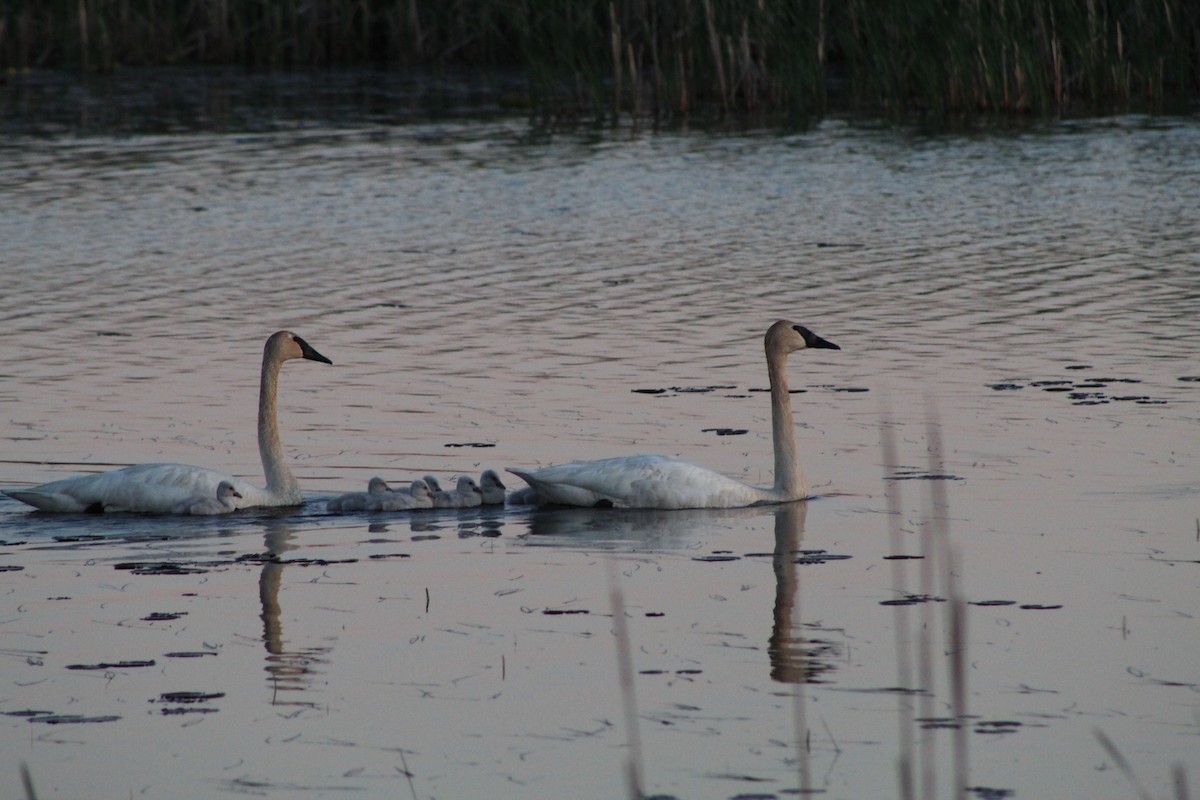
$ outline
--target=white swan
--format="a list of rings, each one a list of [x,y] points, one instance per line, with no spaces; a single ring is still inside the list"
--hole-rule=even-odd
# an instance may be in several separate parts
[[[841,349],[804,327],[782,319],[773,324],[763,337],[770,385],[775,465],[775,482],[772,488],[753,487],[705,468],[668,456],[644,455],[577,462],[535,470],[508,468],[528,483],[534,494],[521,489],[509,500],[566,505],[672,509],[695,508],[728,508],[798,500],[807,496],[807,486],[798,462],[792,414],[786,376],[786,361],[789,353],[806,348]]]
[[[211,496],[196,496],[183,501],[172,508],[171,513],[182,515],[215,515],[229,513],[236,510],[236,500],[243,499],[241,495],[230,481],[222,481],[217,488],[215,497]]]
[[[351,512],[364,510],[367,502],[372,496],[387,493],[392,491],[384,479],[377,476],[370,478],[367,492],[353,492],[340,495],[328,501],[326,505],[327,510],[331,512]]]
[[[371,496],[365,504],[364,511],[395,511],[433,508],[433,498],[431,490],[425,480],[418,479],[412,482],[407,491],[392,491]]]
[[[229,481],[245,500],[238,507],[299,505],[303,500],[300,486],[288,467],[282,453],[276,410],[279,371],[284,361],[300,358],[332,364],[330,360],[316,351],[300,337],[288,331],[278,331],[266,340],[262,363],[258,418],[258,436],[260,455],[266,479],[266,488],[260,488],[246,481],[214,470],[182,464],[142,464],[103,473],[74,477],[47,483],[30,489],[5,491],[10,497],[48,512],[122,511],[126,512],[169,513],[178,504],[195,495],[214,495],[221,481]]]
[[[503,504],[505,500],[505,494],[506,488],[495,470],[487,469],[481,475],[479,485],[481,492],[483,505]]]
[[[433,504],[435,508],[459,508],[474,507],[482,505],[482,493],[476,481],[468,476],[462,476],[457,479],[456,487],[453,491],[435,493],[433,497]]]

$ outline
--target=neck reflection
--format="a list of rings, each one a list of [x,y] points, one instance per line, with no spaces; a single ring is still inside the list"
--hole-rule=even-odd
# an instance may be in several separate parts
[[[291,525],[282,520],[265,520],[265,550],[259,582],[259,592],[263,625],[263,641],[267,655],[265,670],[274,692],[272,704],[308,707],[317,707],[317,703],[282,693],[310,691],[314,677],[321,674],[320,666],[327,663],[331,646],[288,647],[289,643],[283,636],[282,609],[279,597],[283,571],[287,562],[282,559],[283,554],[297,547],[291,543],[294,533]]]

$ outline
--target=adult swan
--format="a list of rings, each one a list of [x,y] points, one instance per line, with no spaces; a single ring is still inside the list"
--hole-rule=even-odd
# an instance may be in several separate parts
[[[514,468],[508,470],[527,481],[534,502],[545,504],[671,509],[698,508],[729,508],[800,500],[807,496],[807,486],[797,456],[792,413],[786,375],[786,361],[789,353],[806,348],[841,349],[804,327],[785,320],[775,322],[766,333],[764,341],[770,386],[775,466],[775,484],[770,488],[754,487],[707,469],[668,456],[644,455],[577,462],[532,471]]]
[[[201,467],[178,464],[142,464],[107,472],[58,480],[29,489],[4,492],[11,497],[46,512],[115,512],[170,513],[182,502],[197,495],[216,495],[219,485],[227,480],[241,496],[236,507],[299,505],[303,500],[300,487],[284,460],[277,419],[276,404],[279,371],[284,361],[300,358],[333,364],[300,337],[288,331],[278,331],[267,339],[263,355],[258,416],[258,441],[267,487],[261,488],[227,474]]]

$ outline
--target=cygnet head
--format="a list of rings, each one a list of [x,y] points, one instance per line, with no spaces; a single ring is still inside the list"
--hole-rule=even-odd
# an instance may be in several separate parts
[[[764,338],[764,346],[768,353],[781,351],[787,353],[806,348],[812,348],[840,350],[839,346],[822,338],[807,328],[787,320],[779,320],[769,328]]]
[[[436,493],[442,491],[440,483],[436,477],[432,475],[426,475],[422,478],[427,485],[431,492]]]
[[[413,498],[431,498],[433,493],[426,480],[418,479],[412,482],[410,486],[410,493]]]
[[[224,504],[232,506],[234,500],[243,498],[231,482],[227,481],[221,481],[218,486],[216,492],[216,498]]]
[[[368,484],[368,493],[373,495],[380,494],[391,491],[389,486],[385,480],[377,476],[371,478]]]
[[[482,473],[480,481],[480,485],[483,490],[494,489],[498,489],[502,490],[506,488],[502,482],[498,474],[495,470],[489,469]]]
[[[456,485],[456,491],[460,494],[465,495],[473,493],[478,494],[482,494],[480,487],[474,479],[468,476],[462,476],[458,478]]]

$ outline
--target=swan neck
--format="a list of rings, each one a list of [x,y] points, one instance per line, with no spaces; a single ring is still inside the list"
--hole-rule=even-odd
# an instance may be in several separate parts
[[[786,500],[800,499],[807,495],[807,486],[799,464],[789,390],[786,373],[787,352],[768,349],[767,358],[772,410],[772,426],[775,466],[775,478],[774,491]]]
[[[276,410],[278,379],[282,361],[272,351],[264,354],[261,377],[258,418],[258,436],[260,455],[265,476],[267,491],[273,494],[299,497],[299,488],[296,480],[284,460]]]

